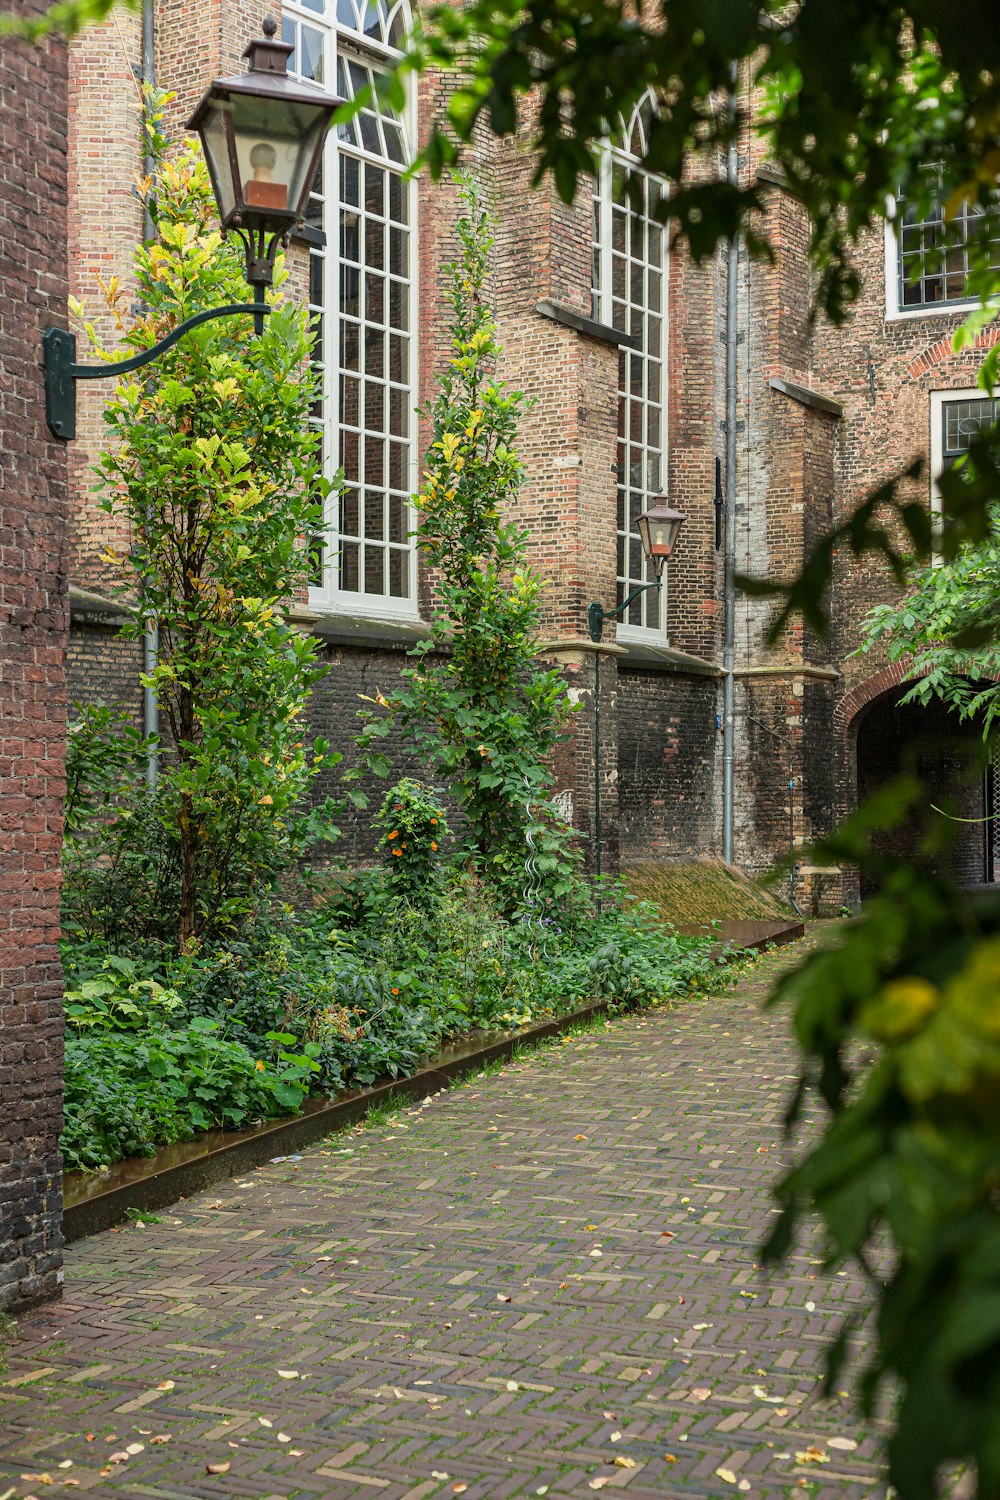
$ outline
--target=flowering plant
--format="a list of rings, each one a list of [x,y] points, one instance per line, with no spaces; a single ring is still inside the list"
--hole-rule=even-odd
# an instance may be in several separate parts
[[[382,833],[378,846],[385,870],[386,886],[392,894],[415,905],[427,905],[434,899],[440,888],[443,851],[450,832],[438,791],[410,778],[404,778],[388,792],[373,823]]]

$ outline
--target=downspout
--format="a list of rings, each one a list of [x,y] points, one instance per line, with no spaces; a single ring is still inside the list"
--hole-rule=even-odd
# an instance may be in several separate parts
[[[728,248],[725,334],[725,431],[726,435],[724,517],[725,558],[724,563],[723,720],[723,861],[730,865],[734,858],[734,758],[735,736],[734,713],[735,666],[736,542],[737,368],[737,345],[739,234],[734,232]],[[731,187],[739,187],[738,140],[735,131],[727,152],[727,181]],[[731,72],[731,88],[728,98],[729,116],[734,125],[737,117],[737,66],[734,62]]]
[[[155,59],[154,0],[143,0],[141,69],[144,92],[155,87]],[[152,612],[147,615],[144,636],[143,671],[147,677],[157,669],[159,654],[159,631],[156,616]],[[159,735],[159,710],[155,691],[150,685],[143,688],[143,720],[144,734],[147,738]],[[159,751],[154,747],[148,751],[145,780],[151,791],[155,791],[159,777]],[[153,238],[153,221],[147,201],[144,207],[143,235],[146,242]],[[144,153],[143,168],[144,176],[150,177],[156,164],[149,149]]]

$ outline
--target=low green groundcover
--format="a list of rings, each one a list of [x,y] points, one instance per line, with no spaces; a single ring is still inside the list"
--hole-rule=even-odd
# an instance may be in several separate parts
[[[309,1092],[332,1097],[343,1089],[407,1075],[449,1040],[475,1031],[509,1031],[563,1014],[597,998],[626,1009],[666,1001],[727,980],[707,941],[679,937],[650,906],[623,904],[621,891],[606,893],[600,914],[585,889],[554,918],[520,914],[503,918],[475,879],[457,875],[441,891],[432,909],[398,900],[378,871],[315,891],[306,908],[266,903],[234,942],[192,947],[183,957],[167,945],[146,944],[124,954],[79,931],[67,935],[63,955],[67,979],[66,1120],[62,1141],[66,1168],[94,1169],[217,1128],[240,1129],[266,1118],[295,1113]]]

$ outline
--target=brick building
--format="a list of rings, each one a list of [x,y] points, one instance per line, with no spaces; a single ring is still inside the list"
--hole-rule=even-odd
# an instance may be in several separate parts
[[[66,222],[66,48],[58,41],[36,48],[7,39],[0,48],[0,216],[4,247],[3,299],[0,303],[0,844],[0,1310],[21,1307],[55,1294],[62,1277],[60,1128],[62,1123],[62,991],[58,949],[60,849],[64,787],[65,707],[64,669],[67,620],[66,526],[68,501],[65,447],[47,431],[41,367],[42,329],[65,322],[67,289]],[[27,0],[21,14],[41,13],[46,0]]]
[[[567,208],[548,185],[531,190],[532,159],[516,140],[481,139],[471,158],[498,220],[493,292],[508,381],[536,398],[520,443],[530,480],[519,507],[539,570],[549,579],[545,646],[586,704],[557,766],[561,804],[589,837],[593,800],[592,692],[596,665],[602,673],[605,838],[611,861],[723,853],[724,551],[717,545],[716,460],[727,456],[735,570],[790,575],[820,530],[899,464],[922,452],[939,469],[986,408],[970,397],[977,358],[948,353],[965,288],[954,254],[915,285],[900,279],[894,238],[864,245],[865,299],[847,329],[809,328],[804,222],[766,162],[741,156],[735,167],[768,183],[768,226],[779,253],[774,267],[720,257],[700,268],[669,248],[653,213],[663,185],[647,177],[641,204],[625,194],[625,171],[642,141],[648,105],[618,122],[597,183]],[[413,409],[427,400],[444,345],[443,268],[453,250],[454,190],[404,178],[404,167],[441,101],[441,78],[418,82],[403,117],[370,111],[330,141],[305,231],[293,248],[296,277],[317,318],[326,394],[321,420],[329,463],[347,474],[321,576],[300,619],[324,641],[333,668],[315,697],[314,720],[337,747],[347,749],[360,694],[392,686],[409,645],[424,633],[429,597],[412,547],[409,506],[426,434]],[[833,638],[821,642],[798,626],[773,650],[762,646],[766,608],[740,597],[733,612],[733,859],[756,871],[806,843],[884,774],[921,725],[896,713],[898,673],[855,651],[863,611],[892,592],[886,575],[845,559],[835,588]],[[213,75],[233,71],[263,16],[245,0],[147,0],[146,15],[124,15],[88,32],[70,47],[71,291],[93,304],[95,271],[125,273],[142,220],[130,183],[140,158],[135,81],[144,74],[176,92],[179,123]],[[100,438],[100,392],[83,391],[74,472],[70,696],[116,699],[143,713],[135,648],[118,642],[100,557],[108,526],[87,493],[86,472]],[[280,20],[295,72],[352,94],[393,54],[408,23],[403,0],[282,0]],[[662,490],[689,517],[661,594],[646,592],[597,650],[585,627],[588,602],[612,603],[646,575],[632,521]],[[800,863],[796,886],[802,900],[836,906],[854,893],[848,876],[819,876]],[[962,846],[969,878],[985,878],[988,850]],[[366,831],[361,822],[347,830],[345,852],[364,857]],[[983,798],[978,785],[966,794],[970,810]]]

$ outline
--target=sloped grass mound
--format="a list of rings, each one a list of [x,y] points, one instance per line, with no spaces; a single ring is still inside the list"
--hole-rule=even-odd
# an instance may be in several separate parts
[[[634,899],[650,902],[658,908],[665,919],[680,927],[717,920],[774,920],[788,916],[791,910],[774,892],[735,868],[714,859],[682,862],[640,861],[622,865],[621,873],[624,886]]]

